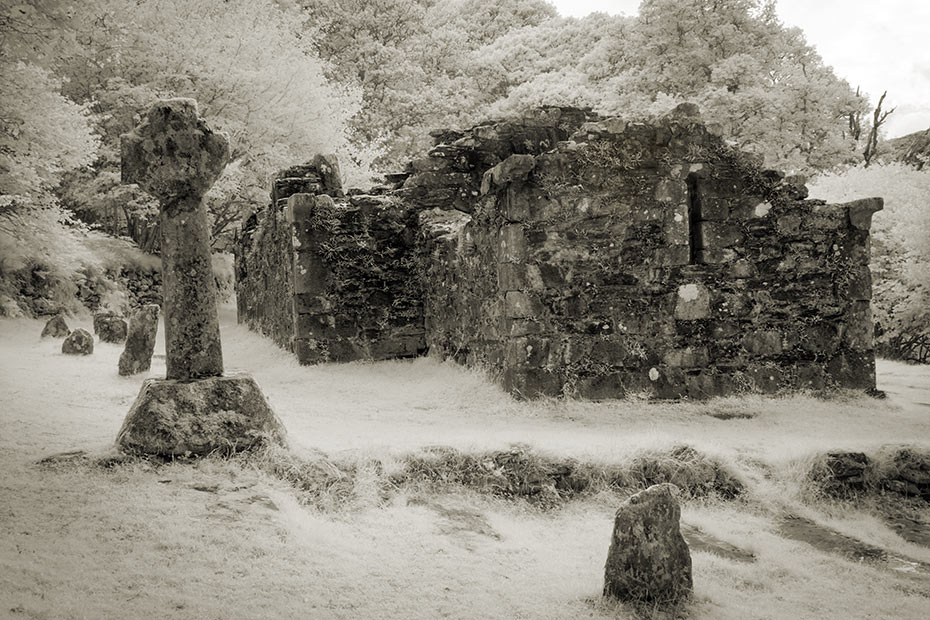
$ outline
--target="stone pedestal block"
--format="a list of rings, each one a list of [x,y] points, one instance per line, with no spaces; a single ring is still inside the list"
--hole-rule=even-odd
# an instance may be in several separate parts
[[[223,377],[213,377],[186,382],[171,380],[150,379],[145,381],[139,395],[128,414],[117,437],[117,445],[125,452],[166,456],[198,456],[216,452],[228,454],[247,449],[264,440],[283,442],[285,434],[283,427],[263,396],[260,389],[252,377],[243,374]]]

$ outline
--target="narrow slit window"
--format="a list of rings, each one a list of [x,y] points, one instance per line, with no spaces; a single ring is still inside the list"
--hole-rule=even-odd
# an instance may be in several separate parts
[[[701,264],[701,251],[702,247],[700,231],[701,213],[701,205],[698,178],[693,174],[688,176],[687,181],[688,206],[689,245],[690,257],[689,264]]]

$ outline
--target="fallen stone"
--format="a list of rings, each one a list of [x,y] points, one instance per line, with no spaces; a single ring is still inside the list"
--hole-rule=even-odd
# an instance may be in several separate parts
[[[680,531],[680,507],[674,496],[675,486],[667,483],[653,486],[629,498],[617,511],[605,571],[604,595],[630,602],[646,602],[664,605],[674,605],[689,597],[692,590],[692,567],[689,549]]]
[[[71,332],[63,316],[61,315],[56,315],[47,322],[41,334],[42,338],[50,337],[57,338],[63,338],[68,336]]]
[[[246,375],[234,375],[223,377],[211,377],[187,382],[172,380],[150,379],[146,380],[117,437],[118,447],[127,453],[157,455],[169,457],[198,456],[216,452],[228,454],[244,450],[266,440],[280,443],[284,442],[284,429],[262,394],[254,379]]]
[[[119,375],[127,376],[150,370],[158,324],[159,306],[155,304],[148,304],[141,308],[131,317],[125,346],[119,360]]]
[[[94,349],[94,338],[89,332],[81,328],[79,328],[71,332],[62,344],[62,353],[73,355],[89,355],[93,353]]]
[[[94,315],[94,331],[98,336],[102,342],[115,343],[121,343],[125,341],[127,337],[128,326],[126,321],[121,317],[111,312],[99,313]]]

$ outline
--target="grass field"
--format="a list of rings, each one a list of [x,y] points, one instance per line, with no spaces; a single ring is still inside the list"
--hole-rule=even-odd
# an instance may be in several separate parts
[[[479,463],[487,455],[513,450],[549,461],[583,463],[593,472],[614,470],[686,444],[743,483],[745,490],[736,500],[706,495],[684,501],[683,524],[753,556],[751,561],[693,550],[695,598],[671,615],[692,618],[927,618],[930,607],[930,547],[907,540],[885,519],[890,506],[928,526],[927,505],[876,496],[853,502],[827,501],[806,484],[807,471],[819,454],[845,448],[878,455],[889,445],[911,445],[930,452],[930,368],[881,362],[880,385],[890,396],[885,400],[846,396],[823,401],[807,397],[721,399],[704,403],[515,401],[476,373],[432,360],[302,367],[267,341],[237,325],[229,307],[222,316],[226,370],[252,372],[288,429],[290,449],[242,458],[163,463],[135,459],[101,465],[144,377],[120,378],[115,371],[120,347],[99,342],[92,357],[61,356],[59,340],[40,340],[41,322],[0,320],[0,618],[386,618],[624,618],[670,615],[603,601],[600,596],[613,512],[630,490],[604,485],[566,501],[538,502],[434,478],[409,480],[396,475],[441,446]],[[799,516],[887,553],[894,561],[862,561],[785,536],[785,515]],[[321,477],[310,493],[274,465],[308,462]],[[42,457],[75,449],[86,453],[37,465]],[[150,376],[164,376],[164,357],[157,357]]]

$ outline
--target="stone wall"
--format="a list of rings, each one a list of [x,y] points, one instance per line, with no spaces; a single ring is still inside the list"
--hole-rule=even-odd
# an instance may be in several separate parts
[[[491,371],[509,391],[528,397],[565,394],[598,399],[641,393],[661,398],[704,397],[750,389],[767,393],[800,388],[874,388],[868,233],[872,213],[882,207],[880,198],[833,206],[807,199],[803,180],[760,169],[752,157],[732,149],[699,121],[695,107],[686,105],[653,124],[627,123],[571,109],[548,108],[519,119],[481,125],[466,132],[437,132],[435,148],[393,179],[403,184],[380,195],[332,201],[320,196],[291,197],[291,219],[305,221],[290,253],[306,263],[295,271],[311,273],[295,296],[305,317],[292,333],[309,344],[296,347],[302,362],[363,358],[378,359],[418,353],[427,345],[432,353]],[[334,281],[359,281],[376,280],[383,295],[350,295],[368,288],[334,287]],[[398,328],[413,339],[398,351],[369,344],[392,338]],[[381,321],[343,321],[338,305],[354,310],[348,317],[361,316],[369,305]],[[333,239],[355,240],[360,250],[332,252]],[[375,223],[385,230],[379,244],[371,242]],[[379,263],[380,247],[390,247],[391,260]],[[267,266],[281,268],[285,246]],[[398,300],[405,311],[392,319]],[[335,272],[352,273],[351,277],[333,278]]]
[[[248,221],[237,239],[237,292],[239,320],[273,338],[278,344],[295,352],[302,363],[410,357],[425,353],[421,283],[415,272],[416,209],[391,196],[359,195],[344,197],[338,179],[338,168],[333,158],[317,159],[314,163],[284,170],[275,181],[271,205]],[[325,165],[333,172],[326,174],[319,169]]]

